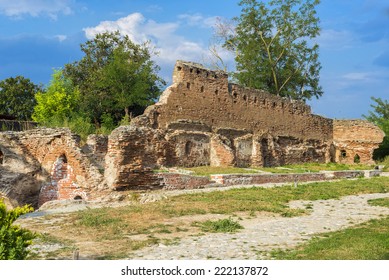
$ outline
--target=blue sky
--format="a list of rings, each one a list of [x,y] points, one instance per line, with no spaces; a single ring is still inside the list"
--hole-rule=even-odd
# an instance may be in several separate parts
[[[97,1],[81,0],[0,0],[0,80],[13,76],[21,75],[37,83],[47,84],[54,69],[75,61],[82,57],[79,45],[94,36],[97,32],[120,29],[138,43],[149,39],[160,53],[155,59],[161,67],[160,75],[170,83],[173,66],[177,59],[206,63],[209,56],[208,48],[210,43],[216,18],[231,18],[239,15],[241,10],[237,0],[158,1],[154,0]],[[370,110],[371,96],[389,99],[389,2],[385,0],[323,0],[317,9],[321,22],[321,34],[317,41],[320,45],[321,75],[321,84],[325,93],[320,99],[309,101],[314,113],[332,118],[360,118]],[[233,68],[233,61],[230,55],[222,54],[229,66]]]

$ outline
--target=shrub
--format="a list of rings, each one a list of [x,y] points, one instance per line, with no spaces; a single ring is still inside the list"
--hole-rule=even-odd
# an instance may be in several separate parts
[[[35,237],[35,234],[28,230],[20,228],[21,227],[17,225],[13,225],[14,221],[20,216],[33,210],[31,206],[18,207],[12,210],[8,211],[3,201],[0,201],[0,260],[21,260],[26,259],[29,253],[28,246],[31,245],[32,241]]]

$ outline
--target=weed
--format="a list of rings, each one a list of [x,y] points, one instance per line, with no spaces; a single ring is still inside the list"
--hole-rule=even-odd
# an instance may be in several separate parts
[[[377,199],[369,200],[368,202],[369,204],[374,206],[389,207],[389,198],[379,198],[381,199]]]
[[[230,233],[238,231],[239,229],[243,229],[243,226],[242,226],[237,222],[233,220],[232,221],[232,217],[227,219],[220,219],[216,221],[213,221],[209,220],[204,222],[198,223],[200,222],[197,222],[192,225],[200,227],[202,231],[207,232],[219,232]]]

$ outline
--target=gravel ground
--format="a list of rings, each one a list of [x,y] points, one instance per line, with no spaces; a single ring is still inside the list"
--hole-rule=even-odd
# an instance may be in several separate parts
[[[136,251],[129,259],[152,259],[161,260],[184,259],[200,260],[205,259],[269,259],[268,251],[275,249],[284,249],[293,247],[309,239],[316,234],[339,230],[359,224],[375,218],[389,215],[389,208],[368,205],[367,201],[371,199],[389,197],[389,193],[347,196],[337,200],[299,201],[292,201],[289,207],[296,208],[312,209],[309,215],[290,218],[280,217],[259,217],[242,221],[244,229],[236,233],[210,233],[205,235],[183,239],[178,244],[166,246],[162,244]]]

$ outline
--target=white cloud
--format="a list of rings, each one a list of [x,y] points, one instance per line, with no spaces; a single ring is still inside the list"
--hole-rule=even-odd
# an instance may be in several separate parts
[[[66,40],[67,38],[67,36],[65,35],[55,35],[57,36],[53,36],[60,42],[62,42]]]
[[[372,77],[371,73],[361,72],[356,72],[352,73],[348,73],[344,75],[343,76],[344,79],[353,81],[357,81],[364,82],[371,81]]]
[[[182,20],[191,26],[195,26],[205,28],[210,28],[214,27],[217,21],[217,17],[205,17],[200,14],[196,13],[198,14],[183,14],[178,16],[178,18]]]
[[[114,21],[104,21],[94,27],[90,27],[83,29],[87,38],[90,39],[94,38],[98,34],[107,31],[113,32],[118,30],[122,35],[128,35],[131,40],[139,44],[149,40],[159,55],[155,58],[159,64],[172,64],[179,59],[184,60],[199,61],[208,54],[208,47],[201,42],[193,41],[177,34],[180,27],[180,22],[175,22],[159,23],[149,19],[146,19],[141,13],[134,13]],[[201,19],[204,23],[204,18],[200,17],[201,18],[192,18],[192,22],[197,21]],[[188,20],[191,18],[184,17]]]
[[[43,15],[46,15],[53,19],[57,19],[58,14],[70,15],[72,12],[70,0],[8,0],[0,0],[0,13],[10,17],[14,17],[18,18],[24,15],[29,15],[35,17]]]
[[[345,30],[323,29],[325,30],[322,30],[320,35],[317,40],[320,47],[328,49],[335,49],[337,50],[350,48],[355,46],[355,37],[350,31],[346,30]]]

